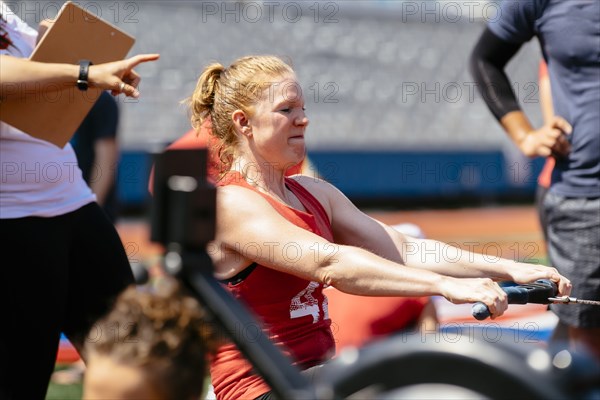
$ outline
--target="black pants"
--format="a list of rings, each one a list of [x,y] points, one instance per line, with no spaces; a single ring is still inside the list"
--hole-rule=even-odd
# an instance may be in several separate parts
[[[61,332],[65,333],[70,340],[83,343],[85,336],[95,321],[107,311],[115,298],[133,279],[127,256],[116,230],[96,203],[91,203],[73,212],[61,216],[49,218],[32,217],[0,220],[0,238],[3,251],[0,272],[0,306],[2,310],[0,317],[0,399],[24,399],[29,400],[44,399],[51,374],[54,367]]]

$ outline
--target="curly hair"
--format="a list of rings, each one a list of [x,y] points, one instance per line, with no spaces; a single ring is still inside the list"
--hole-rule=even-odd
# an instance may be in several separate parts
[[[218,342],[217,337],[208,320],[205,312],[195,299],[184,294],[180,286],[173,281],[169,281],[153,290],[141,290],[133,286],[124,291],[117,300],[114,309],[92,328],[86,344],[86,350],[90,355],[95,354],[109,357],[117,363],[141,369],[148,374],[151,383],[167,399],[196,398],[201,395],[203,388],[203,380],[207,370],[207,359],[215,350]]]

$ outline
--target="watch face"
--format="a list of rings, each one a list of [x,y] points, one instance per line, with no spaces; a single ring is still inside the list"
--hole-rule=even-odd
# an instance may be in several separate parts
[[[78,89],[84,91],[88,89],[88,82],[85,80],[79,80],[78,79],[77,84]]]

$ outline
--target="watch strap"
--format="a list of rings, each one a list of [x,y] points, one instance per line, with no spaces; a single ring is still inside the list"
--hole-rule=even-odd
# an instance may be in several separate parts
[[[77,86],[79,90],[85,91],[87,90],[89,86],[88,77],[89,71],[89,67],[94,64],[89,60],[85,60],[85,59],[79,61],[79,76],[77,82]]]

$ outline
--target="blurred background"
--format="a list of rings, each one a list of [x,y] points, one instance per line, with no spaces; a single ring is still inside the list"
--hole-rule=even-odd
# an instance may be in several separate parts
[[[140,66],[142,97],[137,100],[118,98],[122,116],[119,129],[120,161],[117,171],[117,194],[125,212],[144,209],[148,202],[147,179],[153,154],[190,129],[186,108],[180,102],[192,93],[200,71],[207,63],[217,60],[226,65],[241,55],[269,53],[287,57],[296,69],[304,90],[307,112],[311,122],[307,135],[309,155],[319,173],[332,182],[360,205],[447,206],[455,204],[491,204],[532,201],[541,160],[529,160],[522,157],[495,121],[481,99],[468,70],[468,56],[487,20],[498,17],[498,3],[491,1],[404,1],[400,0],[342,1],[84,1],[78,4],[135,37],[137,41],[130,54],[159,52],[162,56],[158,62]],[[526,45],[508,66],[514,89],[527,114],[535,125],[541,122],[538,97],[537,66],[541,56],[538,43],[534,41]],[[35,28],[43,18],[54,18],[64,1],[7,1],[14,12]]]

